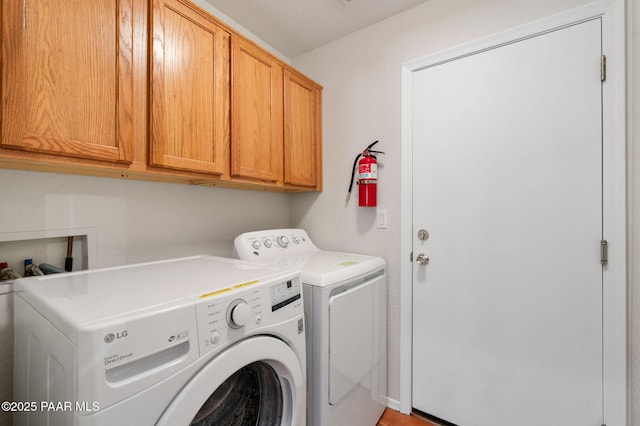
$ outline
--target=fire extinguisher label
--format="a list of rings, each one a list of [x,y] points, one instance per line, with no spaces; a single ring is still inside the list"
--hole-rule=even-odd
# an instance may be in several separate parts
[[[377,179],[377,164],[373,163],[366,163],[364,164],[360,164],[359,167],[359,178],[360,180],[365,179]]]

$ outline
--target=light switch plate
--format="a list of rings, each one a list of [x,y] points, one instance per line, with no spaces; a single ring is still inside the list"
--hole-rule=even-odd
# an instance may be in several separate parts
[[[388,215],[386,210],[377,210],[376,225],[377,229],[387,229],[388,227]]]

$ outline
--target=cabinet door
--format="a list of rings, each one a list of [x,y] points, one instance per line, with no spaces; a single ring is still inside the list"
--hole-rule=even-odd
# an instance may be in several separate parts
[[[322,185],[321,148],[321,89],[312,82],[293,72],[285,69],[284,76],[284,158],[285,162],[284,167],[285,184],[314,188],[320,190]]]
[[[238,38],[232,38],[232,84],[231,88],[232,106],[231,120],[232,124],[231,141],[231,176],[237,177],[262,180],[272,182],[282,182],[283,111],[283,68],[272,57],[245,40]]]
[[[2,4],[2,102],[1,113],[2,129],[1,146],[7,148],[113,162],[131,162],[133,137],[132,124],[132,47],[133,43],[132,12],[132,0],[102,0],[78,1],[71,4],[66,0],[4,0]]]
[[[228,176],[229,142],[229,33],[214,24],[209,15],[189,3],[178,0],[155,0],[153,7],[153,58],[152,75],[150,164],[174,169],[195,171]]]

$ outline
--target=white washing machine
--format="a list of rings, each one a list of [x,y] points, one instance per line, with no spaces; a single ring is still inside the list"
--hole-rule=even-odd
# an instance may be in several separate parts
[[[302,292],[298,271],[211,256],[197,256],[188,258],[97,270],[22,279],[16,282],[15,313],[15,401],[23,402],[14,415],[14,425],[136,425],[305,425],[305,341]]]
[[[387,288],[386,265],[382,258],[354,254],[319,250],[303,229],[277,229],[244,233],[236,237],[234,245],[236,256],[244,260],[300,269],[307,329],[307,424],[314,426],[375,426],[386,406],[387,384],[387,341],[386,336]]]

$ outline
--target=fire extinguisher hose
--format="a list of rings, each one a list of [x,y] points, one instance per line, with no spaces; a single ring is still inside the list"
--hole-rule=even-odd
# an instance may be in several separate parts
[[[356,157],[353,165],[351,177],[349,186],[348,190],[347,201],[350,196],[352,189],[353,186],[355,173],[357,165],[359,159],[362,155],[362,153],[361,153],[356,156]]]

